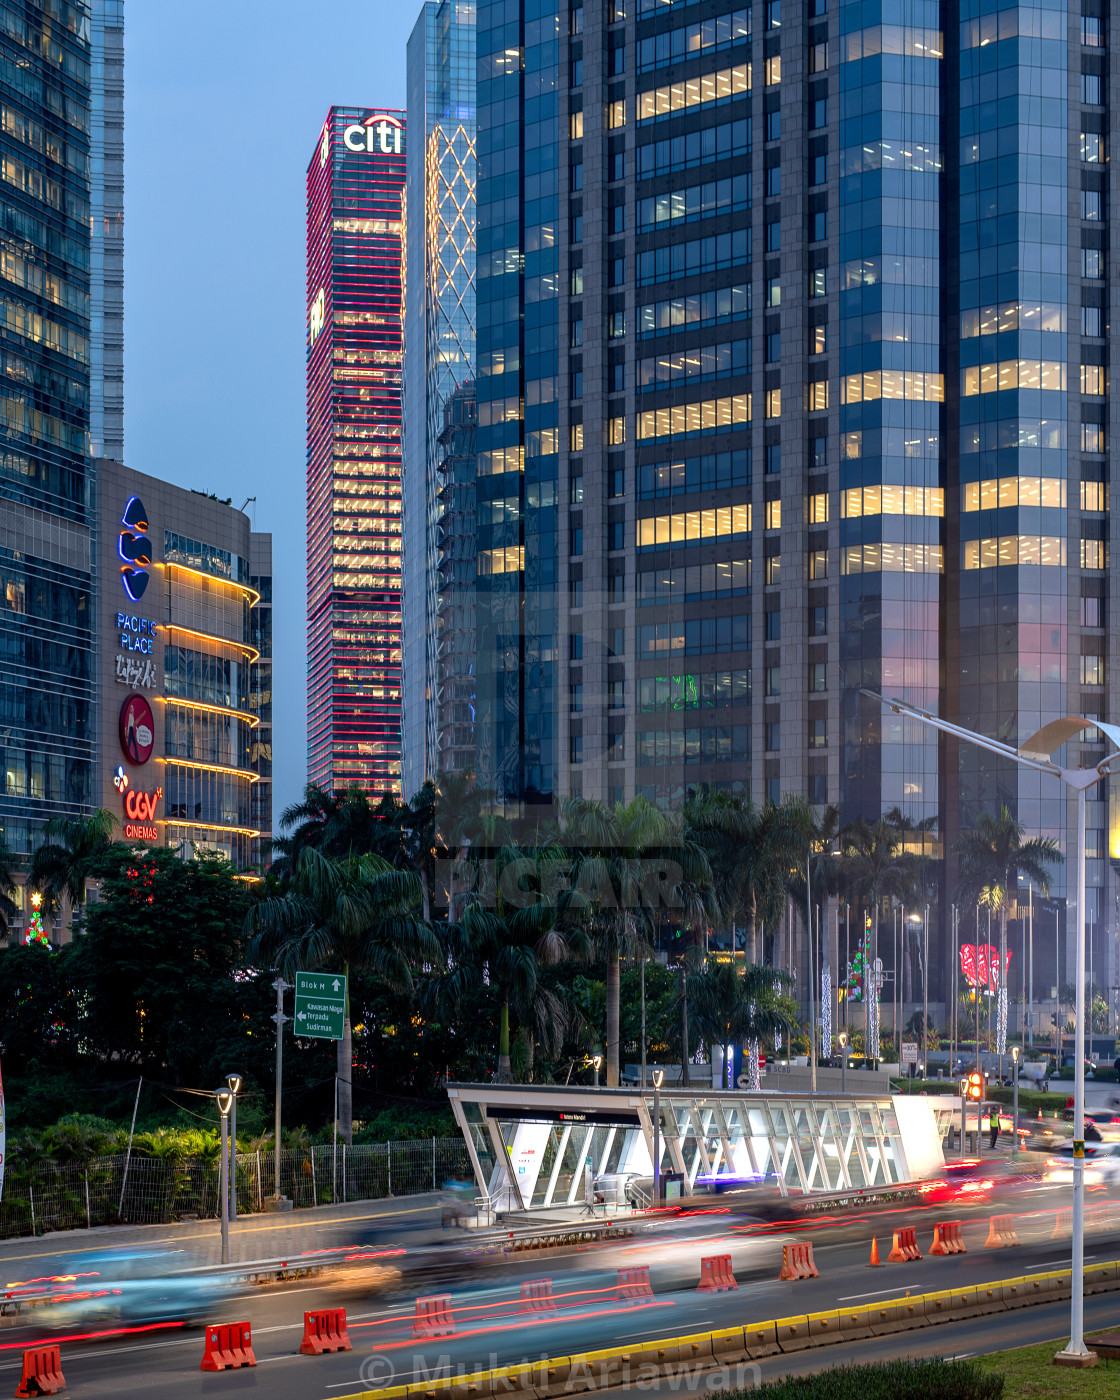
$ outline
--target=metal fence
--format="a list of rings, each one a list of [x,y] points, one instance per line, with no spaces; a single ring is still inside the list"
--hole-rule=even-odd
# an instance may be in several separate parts
[[[193,1217],[215,1218],[219,1209],[218,1158],[156,1158],[120,1155],[90,1159],[89,1163],[43,1161],[17,1173],[9,1168],[0,1205],[0,1239],[113,1223],[152,1224]],[[280,1193],[292,1200],[296,1209],[338,1202],[410,1195],[439,1189],[449,1180],[474,1180],[467,1149],[460,1138],[433,1138],[353,1146],[319,1146],[280,1152]],[[258,1212],[275,1190],[275,1152],[238,1153],[236,1177],[238,1213]]]

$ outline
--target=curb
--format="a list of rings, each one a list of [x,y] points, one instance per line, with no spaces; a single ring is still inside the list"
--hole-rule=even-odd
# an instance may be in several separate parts
[[[454,1375],[335,1397],[339,1400],[480,1400],[490,1397],[506,1397],[510,1400],[545,1400],[549,1397],[574,1395],[679,1372],[685,1366],[716,1367],[881,1335],[1059,1300],[1071,1295],[1071,1269],[1024,1275],[978,1285],[904,1296],[854,1310],[829,1310],[641,1343],[631,1348],[616,1347],[471,1373]],[[1120,1289],[1120,1260],[1085,1267],[1083,1292],[1087,1295]]]

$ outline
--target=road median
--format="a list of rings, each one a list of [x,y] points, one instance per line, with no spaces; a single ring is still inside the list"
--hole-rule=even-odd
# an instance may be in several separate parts
[[[420,1382],[360,1391],[337,1400],[485,1400],[489,1396],[518,1400],[553,1400],[557,1397],[611,1389],[664,1376],[724,1369],[739,1362],[897,1332],[1060,1300],[1071,1295],[1070,1269],[1029,1274],[962,1288],[907,1294],[858,1309],[800,1314],[707,1332],[690,1334],[474,1372],[443,1373]],[[1087,1266],[1083,1277],[1086,1295],[1120,1289],[1119,1260]]]

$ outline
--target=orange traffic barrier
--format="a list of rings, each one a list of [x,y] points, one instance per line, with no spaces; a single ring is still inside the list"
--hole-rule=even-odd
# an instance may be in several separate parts
[[[22,1376],[15,1392],[15,1397],[25,1397],[54,1394],[65,1388],[66,1383],[61,1370],[60,1347],[56,1344],[25,1350],[23,1354]]]
[[[650,1281],[648,1265],[617,1269],[617,1287],[619,1300],[648,1300],[654,1297]]]
[[[888,1262],[905,1262],[919,1260],[922,1256],[917,1246],[914,1227],[903,1227],[893,1232],[893,1246],[888,1258]]]
[[[1072,1234],[1072,1209],[1068,1208],[1054,1211],[1054,1227],[1050,1239],[1069,1239]]]
[[[957,1221],[935,1222],[934,1231],[934,1240],[928,1251],[930,1255],[947,1255],[967,1252],[961,1233],[961,1222]]]
[[[412,1328],[412,1337],[431,1337],[455,1334],[455,1325],[451,1305],[450,1295],[435,1295],[428,1297],[418,1297],[415,1302],[415,1315]]]
[[[989,1234],[985,1242],[985,1248],[1005,1248],[1019,1245],[1014,1216],[991,1216]]]
[[[882,1266],[877,1242],[877,1238],[873,1236],[869,1266],[874,1267],[878,1267]]]
[[[735,1290],[738,1286],[733,1274],[731,1256],[725,1254],[716,1256],[702,1257],[700,1281],[696,1291],[708,1293]]]
[[[344,1307],[304,1312],[304,1335],[299,1349],[300,1354],[312,1355],[353,1350],[348,1333],[346,1314]]]
[[[552,1294],[552,1278],[546,1278],[521,1283],[519,1313],[526,1314],[555,1314],[556,1304]]]
[[[237,1323],[206,1327],[205,1350],[200,1369],[208,1371],[218,1371],[258,1365],[252,1346],[250,1322],[246,1321]]]
[[[794,1242],[783,1246],[783,1255],[782,1268],[778,1276],[780,1280],[796,1280],[820,1276],[813,1255],[813,1245],[809,1243]]]

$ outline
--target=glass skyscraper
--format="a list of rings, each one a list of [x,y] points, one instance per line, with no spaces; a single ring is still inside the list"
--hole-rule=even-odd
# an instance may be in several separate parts
[[[90,455],[124,462],[124,0],[91,0],[91,119],[90,142],[91,190],[91,340]]]
[[[49,818],[74,816],[97,802],[93,776],[94,728],[90,428],[91,23],[88,5],[60,0],[18,4],[6,1],[0,5],[0,273],[5,310],[0,397],[0,713],[0,836],[16,855],[26,854]]]
[[[333,790],[356,784],[375,797],[401,793],[401,421],[403,192],[405,180],[405,113],[383,109],[331,107],[307,171],[307,514],[308,780]]]
[[[441,697],[438,574],[441,437],[447,400],[474,377],[475,321],[475,0],[426,0],[415,26],[407,50],[408,127],[413,139],[408,153],[406,319],[404,378],[404,793],[411,795],[440,769],[439,706],[470,704],[474,697],[458,694],[463,682],[447,681],[454,694]]]
[[[641,793],[669,807],[704,786],[749,794],[757,803],[793,794],[873,821],[893,808],[938,823],[927,850],[944,860],[943,913],[956,887],[955,836],[977,811],[1008,806],[1029,831],[1073,843],[1066,802],[1043,781],[944,743],[861,695],[861,687],[900,697],[1015,743],[1062,713],[1117,719],[1117,681],[1109,653],[1110,535],[1110,11],[1098,0],[1017,4],[790,0],[611,0],[603,7],[548,0],[482,0],[478,7],[477,534],[477,774],[513,814],[533,815],[569,792],[615,801]],[[1098,982],[1116,981],[1116,883],[1108,857],[1120,858],[1120,819],[1103,785],[1090,796],[1089,909]],[[1055,966],[1038,981],[1069,979],[1064,951]],[[1073,760],[1101,754],[1090,741]]]

